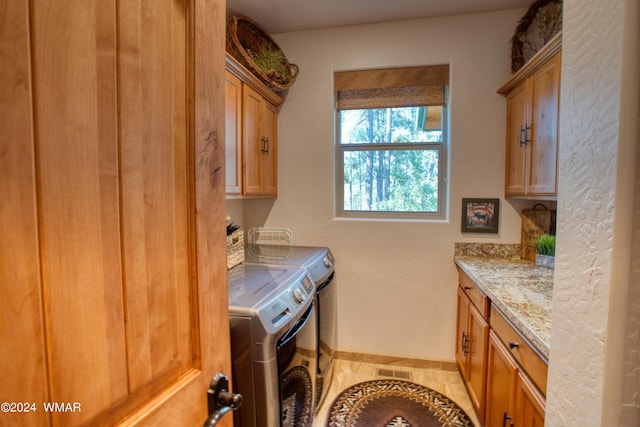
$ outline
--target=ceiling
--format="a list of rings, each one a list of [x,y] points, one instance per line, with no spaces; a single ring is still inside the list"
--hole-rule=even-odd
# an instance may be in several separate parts
[[[489,12],[500,10],[522,8],[526,10],[535,0],[227,0],[227,16],[244,15],[259,24],[267,33],[274,34],[331,27],[443,16]]]

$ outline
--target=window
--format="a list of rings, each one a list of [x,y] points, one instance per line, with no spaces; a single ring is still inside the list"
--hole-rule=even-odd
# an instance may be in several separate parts
[[[340,72],[334,74],[337,113],[336,174],[336,204],[338,216],[366,218],[404,218],[445,219],[446,154],[448,118],[446,102],[448,79],[448,65]]]

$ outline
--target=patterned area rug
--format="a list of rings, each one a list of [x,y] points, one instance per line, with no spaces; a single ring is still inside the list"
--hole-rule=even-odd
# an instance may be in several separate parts
[[[310,374],[307,369],[301,366],[296,366],[285,373],[281,378],[282,408],[282,427],[310,427],[313,419],[312,408],[312,380]]]
[[[328,427],[473,427],[473,423],[462,409],[447,397],[426,387],[407,381],[384,379],[364,382],[355,385],[345,390],[337,397],[332,406],[328,422]]]

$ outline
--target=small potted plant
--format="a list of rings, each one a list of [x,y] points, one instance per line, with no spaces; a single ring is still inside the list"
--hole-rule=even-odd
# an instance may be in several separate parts
[[[555,247],[556,239],[555,235],[543,234],[536,239],[536,247],[537,251],[536,260],[536,265],[554,269],[555,251]]]

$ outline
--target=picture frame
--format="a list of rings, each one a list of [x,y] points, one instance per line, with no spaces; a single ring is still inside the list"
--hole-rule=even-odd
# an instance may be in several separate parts
[[[462,204],[461,231],[464,233],[472,232],[473,233],[498,233],[499,226],[500,200],[496,198],[462,198]]]

